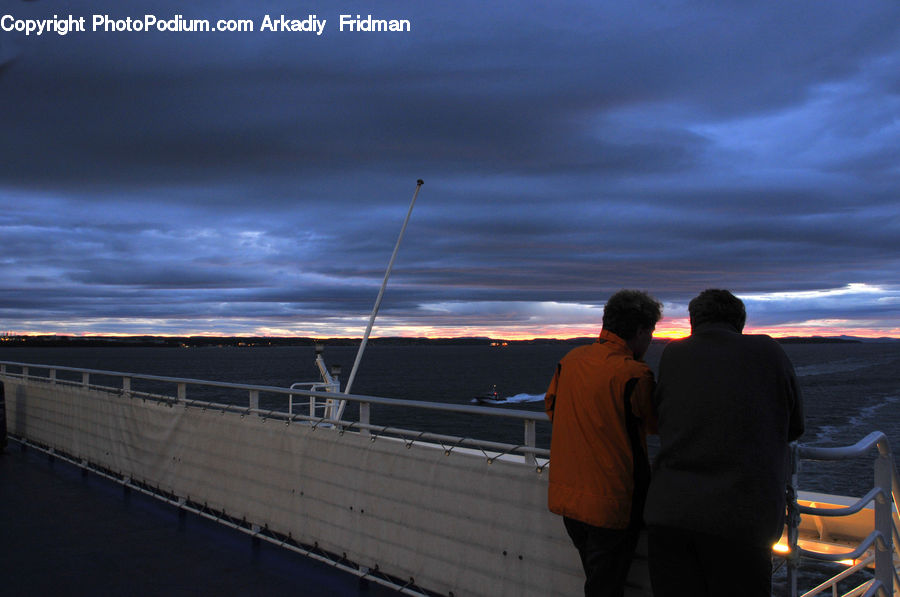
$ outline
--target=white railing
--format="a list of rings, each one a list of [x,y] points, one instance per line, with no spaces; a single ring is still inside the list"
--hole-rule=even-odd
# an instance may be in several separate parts
[[[336,399],[333,395],[340,392],[339,376],[342,368],[337,364],[329,370],[324,361],[324,345],[316,343],[315,348],[316,357],[315,362],[320,374],[322,382],[296,382],[289,387],[293,390],[306,388],[313,392],[322,391],[332,394],[331,398],[320,400],[313,396],[308,398],[310,417],[335,420],[341,418],[338,413],[343,411],[340,405],[346,404],[342,399]],[[292,414],[294,410],[294,396],[290,394],[289,399],[288,412]]]
[[[900,591],[900,580],[894,559],[900,556],[900,521],[896,506],[900,501],[900,486],[889,443],[882,432],[873,432],[852,446],[827,448],[794,444],[792,452],[793,477],[788,506],[788,579],[791,597],[797,597],[798,570],[803,558],[825,562],[846,562],[851,566],[801,595],[811,597],[830,589],[833,596],[838,596],[838,583],[864,569],[874,566],[874,578],[864,581],[842,597],[872,596],[891,597]],[[873,448],[877,448],[874,469],[874,487],[866,495],[850,505],[826,508],[798,504],[796,490],[800,460],[835,461],[866,456]],[[814,517],[844,517],[856,514],[874,502],[874,528],[856,547],[848,551],[828,552],[804,549],[799,543],[799,528],[802,514]],[[817,522],[820,535],[825,535],[822,523]]]
[[[420,442],[438,444],[448,453],[459,448],[480,451],[488,460],[515,455],[541,470],[549,463],[549,450],[536,447],[536,427],[538,420],[550,425],[543,412],[385,398],[361,395],[339,394],[341,400],[336,400],[336,392],[318,389],[335,390],[339,387],[334,379],[318,382],[297,383],[288,388],[203,380],[7,361],[0,361],[0,375],[32,381],[71,385],[189,406],[249,414],[292,422],[304,422],[317,427],[334,428],[339,432],[356,431],[375,440],[379,437],[398,437],[410,445]],[[405,409],[443,412],[520,421],[524,428],[522,444],[515,444],[372,424],[371,419],[372,408],[379,406],[401,407]],[[189,387],[217,388],[245,392],[247,397],[241,405],[189,398]],[[174,385],[175,395],[137,391],[133,386],[133,379]],[[344,400],[359,405],[358,420],[334,419],[335,404]],[[260,407],[260,394],[282,396],[285,401],[283,409],[265,409]],[[119,378],[118,386],[104,386],[91,383],[91,375]],[[309,403],[309,415],[296,412],[294,396],[304,396]],[[73,380],[59,378],[58,372],[66,372],[81,377]],[[36,376],[36,371],[47,372]],[[324,404],[326,412],[320,412]]]
[[[545,413],[339,394],[340,399],[360,405],[360,416],[349,408],[345,420],[287,412],[290,395],[327,400],[336,393],[46,365],[0,362],[0,379],[7,391],[6,403],[12,440],[35,448],[186,510],[218,521],[258,538],[316,557],[355,574],[412,595],[459,594],[487,597],[497,594],[562,597],[576,593],[583,582],[578,562],[558,518],[546,509],[548,451],[535,447],[532,430]],[[448,413],[490,417],[492,433],[504,419],[525,425],[525,441],[519,445],[376,425],[369,420],[373,409],[380,418],[406,414],[389,407],[424,410],[445,418]]]

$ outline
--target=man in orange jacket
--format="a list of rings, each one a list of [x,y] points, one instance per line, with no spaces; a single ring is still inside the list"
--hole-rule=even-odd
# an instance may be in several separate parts
[[[585,592],[586,597],[621,597],[641,525],[643,507],[650,471],[646,450],[646,433],[656,433],[656,415],[652,405],[654,381],[650,368],[641,360],[650,344],[655,326],[661,317],[662,305],[645,292],[623,289],[612,296],[604,308],[602,331],[597,342],[573,349],[560,361],[545,398],[545,410],[552,423],[551,458],[548,499],[549,510],[563,516],[566,529],[579,552],[586,575]]]

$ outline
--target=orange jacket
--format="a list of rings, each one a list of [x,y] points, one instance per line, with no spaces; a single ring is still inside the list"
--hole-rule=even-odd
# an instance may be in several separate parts
[[[649,475],[649,465],[646,454],[646,432],[656,433],[656,415],[651,400],[654,389],[653,373],[645,363],[635,360],[632,352],[619,336],[604,330],[596,343],[572,349],[560,362],[545,397],[545,410],[552,423],[551,458],[548,499],[548,506],[552,512],[603,528],[623,529],[639,520]],[[636,520],[632,520],[633,500],[636,496],[635,510]]]

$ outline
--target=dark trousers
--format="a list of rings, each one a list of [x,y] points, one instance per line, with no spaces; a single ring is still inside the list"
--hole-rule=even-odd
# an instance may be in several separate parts
[[[593,526],[564,516],[564,523],[568,533],[579,552],[586,577],[584,588],[586,597],[624,597],[624,587],[639,535],[639,529],[609,529]]]
[[[651,526],[648,530],[649,570],[654,597],[770,597],[772,572],[771,561],[771,546],[742,543],[729,538],[667,527]]]

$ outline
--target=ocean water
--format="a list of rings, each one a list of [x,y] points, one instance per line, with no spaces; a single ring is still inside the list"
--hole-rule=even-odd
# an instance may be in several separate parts
[[[504,401],[495,408],[543,411],[543,395],[559,359],[574,345],[454,346],[385,346],[369,345],[353,386],[354,394],[457,404],[474,404],[473,397],[496,385]],[[795,367],[803,393],[807,430],[801,442],[818,446],[851,445],[875,429],[886,433],[895,452],[900,448],[900,342],[845,344],[790,344],[784,346]],[[318,380],[313,347],[191,348],[0,348],[0,360],[286,387],[294,382]],[[374,406],[372,423],[520,444],[523,436],[522,424],[488,417],[439,413],[423,410]],[[804,463],[800,480],[801,489],[860,496],[871,488],[873,459],[867,458],[837,463]],[[353,346],[326,346],[325,359],[329,365],[342,365],[344,379],[349,373],[357,350]],[[199,390],[189,388],[188,397],[212,401],[246,403],[246,393],[211,389]],[[261,396],[261,407],[284,408],[287,400],[276,395]],[[549,447],[550,425],[538,424],[538,445]],[[663,345],[653,344],[646,360],[655,371]],[[144,388],[135,380],[135,388],[174,394],[174,387],[149,384]],[[95,376],[91,381],[113,385],[119,381]],[[355,419],[354,409],[348,408],[348,418]]]

